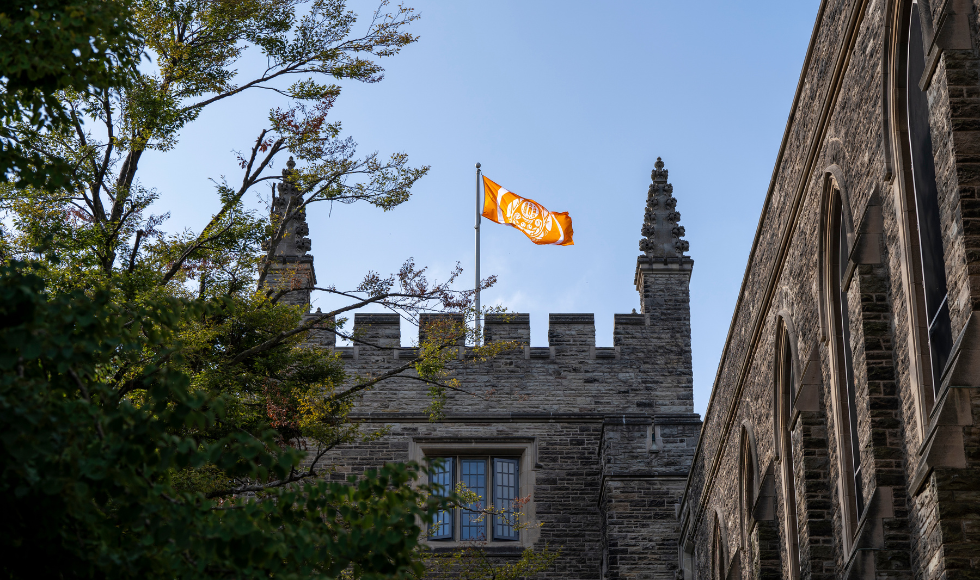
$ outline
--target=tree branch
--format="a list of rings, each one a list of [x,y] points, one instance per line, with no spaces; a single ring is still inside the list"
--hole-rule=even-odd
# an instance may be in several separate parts
[[[129,265],[127,271],[129,273],[133,273],[135,266],[135,262],[138,252],[141,241],[144,235],[143,230],[137,230],[136,237],[131,255],[130,256]]]
[[[366,390],[380,382],[399,375],[408,369],[413,368],[419,359],[414,359],[404,364],[390,370],[374,378],[355,385],[343,392],[332,395],[325,400],[329,403],[347,398],[359,392]]]
[[[227,228],[215,235],[204,238],[208,231],[218,223],[240,200],[250,187],[259,181],[258,177],[269,164],[274,156],[281,150],[284,140],[280,138],[270,148],[268,153],[254,172],[251,171],[254,161],[261,146],[263,137],[267,134],[267,130],[263,130],[256,142],[247,165],[246,173],[241,187],[232,198],[228,200],[203,229],[195,242],[188,247],[165,274],[160,282],[160,286],[166,285],[174,277],[188,257],[207,242],[222,234]]]
[[[206,498],[211,499],[244,493],[253,492],[258,492],[281,487],[312,477],[316,477],[316,472],[307,471],[302,473],[293,473],[289,476],[283,479],[264,484],[245,485],[235,488],[220,490],[209,492],[205,495]]]
[[[105,123],[107,131],[107,145],[102,164],[95,178],[95,181],[92,187],[92,196],[96,211],[97,219],[103,221],[106,219],[104,208],[101,199],[101,189],[103,188],[105,176],[107,172],[114,146],[114,128],[112,122],[112,115],[109,97],[108,96],[108,90],[104,90],[102,103],[105,116]]]
[[[383,300],[388,295],[383,295],[364,300],[358,303],[329,312],[316,315],[308,321],[293,329],[288,331],[283,331],[274,337],[256,346],[246,350],[240,353],[227,364],[232,365],[237,364],[250,357],[273,348],[277,346],[287,339],[300,333],[308,331],[318,324],[330,318],[342,313],[359,308]]]

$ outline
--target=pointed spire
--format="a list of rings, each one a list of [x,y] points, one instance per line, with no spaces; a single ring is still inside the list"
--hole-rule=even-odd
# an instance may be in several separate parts
[[[676,209],[677,200],[672,196],[673,186],[667,182],[668,172],[664,167],[662,159],[658,157],[651,175],[652,183],[649,188],[647,202],[641,233],[642,237],[639,243],[639,249],[651,259],[665,261],[690,259],[683,254],[689,249],[689,242],[682,239],[685,234],[685,227],[678,225],[681,215]]]
[[[292,217],[286,221],[282,237],[276,246],[264,285],[287,292],[281,299],[284,303],[309,307],[311,292],[317,282],[313,265],[314,257],[308,253],[311,248],[310,231],[306,218],[305,210],[296,211],[305,201],[298,185],[298,176],[295,161],[291,156],[283,170],[281,182],[275,186],[272,197],[271,220],[273,227],[278,228],[287,217],[287,210]],[[263,250],[268,251],[271,240],[265,240],[262,244]],[[259,265],[260,270],[265,267],[265,258]]]
[[[272,215],[274,224],[278,224],[286,216],[287,206],[291,214],[304,200],[297,184],[298,173],[295,169],[296,163],[291,155],[285,167],[282,171],[282,180],[276,187],[277,194],[273,195]],[[307,237],[309,233],[305,210],[295,215],[286,226],[285,232],[277,247],[275,254],[279,256],[304,256],[311,248],[311,240]]]

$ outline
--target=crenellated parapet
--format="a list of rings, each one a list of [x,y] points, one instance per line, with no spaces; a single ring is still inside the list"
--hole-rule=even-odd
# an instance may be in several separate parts
[[[530,315],[526,313],[487,314],[484,327],[484,339],[485,343],[500,342],[513,342],[520,346],[516,351],[501,356],[516,356],[527,359],[620,359],[620,347],[624,345],[641,349],[657,333],[656,324],[651,325],[649,316],[642,314],[614,314],[613,347],[597,347],[594,313],[555,313],[549,315],[548,346],[531,346],[531,332]],[[355,313],[352,332],[356,343],[354,347],[336,347],[336,338],[328,345],[329,335],[318,341],[318,346],[336,348],[344,358],[353,358],[357,352],[362,356],[370,350],[375,356],[404,358],[414,354],[414,347],[402,346],[401,317],[396,314]],[[417,336],[405,338],[404,342],[423,341],[428,323],[440,320],[450,320],[461,325],[463,316],[452,314],[424,314],[421,318]],[[462,337],[459,344],[465,357],[472,347],[464,347]]]
[[[484,319],[484,342],[499,342],[512,341],[524,344],[530,344],[530,318],[529,314],[512,313],[502,314],[487,314]]]

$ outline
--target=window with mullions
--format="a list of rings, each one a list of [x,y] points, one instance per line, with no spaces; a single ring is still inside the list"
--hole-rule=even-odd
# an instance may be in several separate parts
[[[799,533],[799,516],[797,508],[797,496],[791,425],[793,404],[796,392],[796,368],[790,334],[784,325],[781,325],[777,345],[777,418],[778,440],[781,462],[784,505],[785,535],[790,579],[801,578],[801,545]]]
[[[483,457],[432,457],[434,467],[431,473],[432,483],[447,491],[454,490],[457,482],[461,483],[471,492],[479,496],[479,500],[461,509],[441,511],[431,526],[429,536],[430,540],[493,541],[519,541],[519,530],[514,527],[514,505],[520,496],[519,460],[515,458]],[[496,512],[504,509],[504,513],[490,517],[481,515],[480,511],[486,509],[491,504]]]
[[[923,42],[921,29],[918,3],[914,3],[911,10],[907,62],[907,114],[912,177],[914,192],[924,295],[933,385],[935,392],[940,388],[941,376],[949,357],[953,342],[952,336],[937,185],[929,120],[929,106],[927,96],[918,86],[925,67]]]
[[[844,278],[847,273],[849,250],[841,197],[839,192],[835,192],[835,201],[832,226],[836,243],[834,266],[831,270],[837,290],[836,313],[836,322],[840,331],[836,333],[838,364],[841,371],[838,388],[838,400],[842,403],[843,419],[847,421],[847,435],[852,473],[856,513],[859,519],[864,507],[860,447],[858,436],[857,412],[853,357],[851,343],[848,296],[844,284]]]
[[[442,461],[434,461],[430,474],[431,482],[438,496],[445,496],[452,492],[454,488],[453,484],[454,462],[453,458],[443,458]],[[436,515],[430,527],[430,539],[452,539],[453,517],[451,510],[441,510]]]

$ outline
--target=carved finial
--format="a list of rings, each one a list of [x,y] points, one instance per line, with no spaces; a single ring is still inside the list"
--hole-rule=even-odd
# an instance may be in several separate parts
[[[680,213],[675,209],[677,201],[672,195],[673,186],[667,182],[668,174],[662,159],[658,157],[651,175],[653,183],[649,188],[647,202],[641,234],[643,238],[639,241],[639,249],[652,259],[672,260],[687,258],[683,254],[689,249],[688,241],[681,239],[685,234],[685,229],[677,223],[680,219]]]
[[[291,155],[286,163],[286,167],[282,171],[283,178],[292,177],[295,179],[296,172],[295,169],[296,164],[294,159]],[[286,181],[284,178],[284,183]]]
[[[655,164],[655,168],[651,174],[651,179],[656,183],[666,183],[668,176],[668,171],[664,169],[664,165],[665,165],[659,156]]]
[[[296,161],[290,156],[282,173],[282,181],[275,187],[278,195],[274,195],[272,208],[273,212],[273,222],[283,219],[287,220],[286,228],[283,236],[277,245],[276,256],[304,256],[311,250],[311,241],[308,237],[310,230],[303,207],[304,199],[297,183]]]

